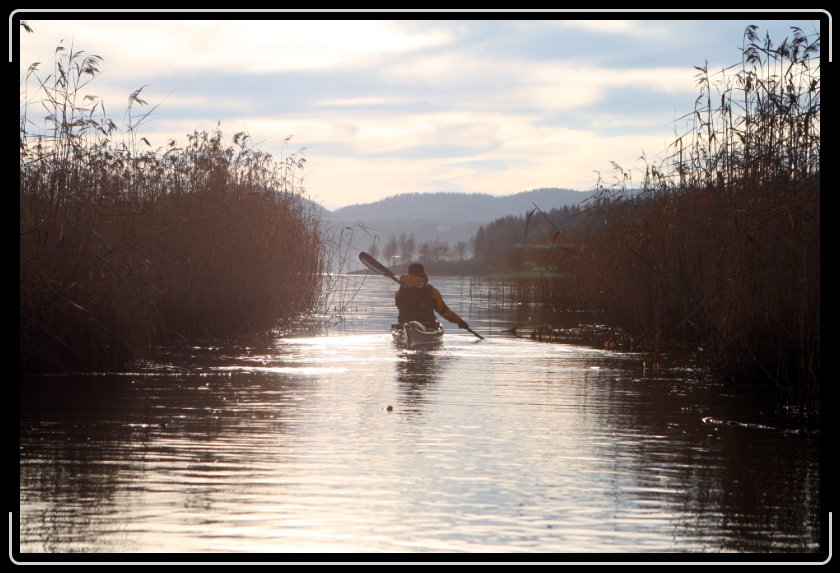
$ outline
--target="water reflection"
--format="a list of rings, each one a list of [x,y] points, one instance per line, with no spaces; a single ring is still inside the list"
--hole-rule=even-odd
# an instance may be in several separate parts
[[[413,350],[403,349],[399,354],[399,360],[395,363],[396,379],[399,392],[399,401],[404,411],[413,414],[422,414],[423,407],[430,399],[428,395],[433,390],[444,370],[445,359],[436,349],[423,349]]]
[[[439,349],[407,350],[394,346],[387,329],[393,317],[390,309],[366,318],[360,331],[310,337],[276,337],[169,348],[132,374],[79,377],[65,376],[28,380],[20,389],[20,549],[24,552],[392,551],[535,552],[806,552],[813,556],[820,550],[819,436],[788,433],[781,424],[689,370],[671,369],[654,377],[642,374],[642,357],[568,345],[542,344],[495,334],[483,342],[453,330]],[[362,307],[377,309],[393,295],[388,284],[371,292]],[[492,320],[476,310],[469,321],[490,335]],[[445,285],[451,306],[468,306]]]
[[[813,497],[819,490],[819,436],[788,433],[775,426],[784,426],[785,419],[763,415],[761,424],[750,419],[757,411],[712,384],[704,383],[687,373],[675,374],[657,377],[609,377],[602,387],[603,425],[612,428],[613,436],[594,445],[600,457],[613,460],[615,472],[614,488],[618,493],[615,518],[619,520],[641,515],[661,516],[661,503],[666,499],[673,515],[675,539],[691,539],[699,551],[757,551],[748,539],[763,538],[766,551],[818,551],[820,534],[819,501]],[[709,423],[711,412],[745,420],[749,422]]]

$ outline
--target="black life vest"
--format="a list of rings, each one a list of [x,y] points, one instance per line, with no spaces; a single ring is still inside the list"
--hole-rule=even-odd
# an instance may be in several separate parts
[[[422,323],[434,322],[436,319],[434,313],[435,306],[432,294],[432,286],[428,284],[421,287],[407,287],[401,286],[399,290],[398,301],[398,307],[399,313],[398,320],[400,324],[412,321],[418,321]]]

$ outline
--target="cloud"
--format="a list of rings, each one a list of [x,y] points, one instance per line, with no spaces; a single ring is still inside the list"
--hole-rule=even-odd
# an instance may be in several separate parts
[[[358,109],[373,108],[391,108],[399,106],[403,106],[415,103],[414,98],[408,97],[361,96],[363,97],[331,98],[327,98],[315,101],[312,106],[316,108],[323,107],[354,108]]]
[[[641,39],[648,38],[653,34],[668,34],[669,30],[666,26],[658,25],[654,23],[635,20],[557,20],[552,23],[559,28],[575,29],[605,35],[615,35]]]
[[[380,58],[390,57],[424,48],[446,44],[451,39],[443,29],[419,30],[409,33],[390,22],[371,20],[297,20],[281,18],[257,20],[29,20],[36,33],[22,37],[21,61],[34,61],[48,55],[63,40],[65,45],[85,46],[91,53],[107,52],[107,59],[120,64],[109,73],[137,77],[151,74],[162,75],[209,72],[234,72],[248,74],[266,74],[290,71],[363,67]]]
[[[639,179],[644,167],[639,158],[644,152],[653,162],[663,154],[670,139],[670,131],[667,127],[656,133],[604,137],[589,129],[565,129],[518,121],[509,116],[493,135],[493,145],[486,148],[459,149],[454,145],[442,143],[431,147],[431,152],[439,149],[442,153],[429,153],[430,149],[418,145],[406,162],[404,154],[391,152],[375,155],[366,149],[356,160],[347,153],[320,155],[316,146],[309,154],[311,171],[306,181],[307,187],[315,192],[325,189],[353,189],[352,202],[364,202],[401,192],[456,191],[504,194],[536,188],[559,186],[582,190],[594,188],[600,178],[608,184],[613,176],[611,160],[621,165]],[[325,197],[326,206],[333,208],[345,203]]]
[[[633,166],[643,152],[656,157],[674,137],[674,119],[690,111],[697,94],[693,67],[708,59],[712,70],[739,60],[742,22],[648,21],[497,20],[397,21],[336,20],[320,21],[288,20],[282,15],[263,20],[151,21],[29,20],[36,33],[21,36],[21,69],[36,59],[46,62],[44,74],[52,70],[53,51],[59,40],[104,57],[103,72],[88,89],[102,98],[113,117],[122,118],[130,93],[142,85],[150,106],[159,104],[142,132],[157,148],[173,138],[183,143],[188,133],[220,127],[227,137],[244,130],[256,145],[276,157],[306,147],[308,188],[332,207],[404,191],[458,191],[508,193],[536,187],[592,188],[597,180],[596,170],[609,171],[610,160]]]

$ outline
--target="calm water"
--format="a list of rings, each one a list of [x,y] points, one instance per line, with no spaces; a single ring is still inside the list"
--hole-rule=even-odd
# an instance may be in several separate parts
[[[211,343],[169,350],[130,373],[36,378],[21,385],[19,552],[262,552],[441,552],[638,553],[805,552],[804,560],[815,560],[821,550],[819,436],[788,430],[785,420],[761,412],[749,396],[734,396],[687,368],[672,368],[654,375],[643,367],[643,357],[571,345],[538,343],[500,333],[513,325],[470,296],[469,279],[434,280],[447,299],[487,340],[451,330],[442,348],[412,352],[396,347],[385,329],[392,319],[393,282],[373,276],[341,295],[350,305],[341,323],[316,336]]]

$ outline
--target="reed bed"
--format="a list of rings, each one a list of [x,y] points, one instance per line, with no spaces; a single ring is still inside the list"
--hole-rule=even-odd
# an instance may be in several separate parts
[[[631,176],[617,164],[613,185],[602,185],[600,196],[585,213],[586,224],[570,262],[576,266],[580,288],[618,325],[646,340],[655,356],[676,344],[699,346],[715,368],[729,379],[774,387],[779,403],[802,413],[820,412],[820,87],[819,40],[793,28],[793,38],[776,45],[751,25],[745,30],[742,62],[713,74],[707,66],[697,67],[698,96],[693,113],[686,117],[690,129],[675,139],[666,159],[656,166],[646,162],[641,188],[634,188]]]
[[[574,224],[558,227],[537,208],[523,217],[499,220],[476,237],[476,257],[484,250],[495,262],[495,272],[511,279],[495,296],[556,312],[589,310],[639,348],[651,352],[653,365],[659,364],[665,351],[688,351],[706,361],[723,379],[772,389],[779,405],[804,415],[820,413],[820,79],[819,40],[794,27],[792,38],[776,45],[751,25],[744,33],[741,62],[713,73],[706,65],[695,68],[699,94],[693,111],[682,119],[686,125],[658,165],[643,157],[642,181],[635,183],[631,172],[613,162],[612,180],[599,182],[597,198],[586,203]]]
[[[121,367],[158,344],[176,338],[223,336],[262,331],[284,325],[313,307],[321,296],[321,279],[324,263],[320,222],[302,198],[302,156],[299,152],[277,160],[252,146],[246,134],[237,134],[227,143],[219,130],[190,134],[184,147],[171,140],[165,148],[154,149],[138,130],[152,113],[139,90],[130,95],[126,129],[121,132],[96,98],[85,91],[97,74],[101,57],[59,48],[53,70],[45,76],[33,65],[21,82],[20,159],[20,362],[23,373],[63,370],[96,370]],[[47,110],[44,118],[35,120],[30,116],[37,107]]]

